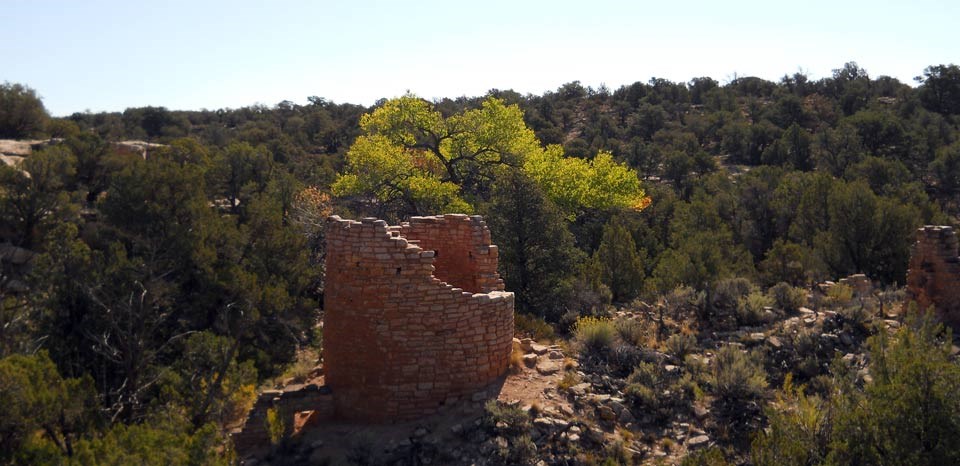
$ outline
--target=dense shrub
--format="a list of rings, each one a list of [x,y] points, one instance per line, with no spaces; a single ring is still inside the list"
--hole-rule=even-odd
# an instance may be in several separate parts
[[[687,355],[695,350],[697,345],[697,340],[695,336],[681,333],[672,335],[664,342],[664,351],[669,355],[678,361],[683,361],[686,355]]]
[[[518,311],[514,316],[516,334],[527,336],[536,340],[552,340],[556,337],[554,328],[542,318]]]
[[[795,313],[801,307],[805,306],[807,301],[807,292],[802,288],[794,287],[787,283],[781,282],[770,288],[769,293],[775,303],[776,307],[787,313]]]
[[[578,318],[574,327],[574,334],[582,352],[590,354],[602,354],[608,352],[612,347],[615,340],[616,332],[613,323],[606,319],[588,316],[583,316]]]
[[[489,400],[484,406],[485,412],[484,423],[488,429],[495,429],[508,436],[518,436],[528,432],[531,427],[531,421],[530,416],[519,407],[509,405],[493,400]]]
[[[839,283],[830,287],[827,292],[827,296],[826,305],[834,307],[844,307],[850,304],[853,299],[853,289],[848,285]]]
[[[732,464],[727,461],[723,454],[722,450],[716,447],[712,447],[699,451],[693,452],[686,456],[680,464],[680,466],[728,466]]]
[[[755,286],[747,279],[738,277],[729,279],[720,280],[712,287],[709,305],[713,308],[719,311],[734,311],[738,306],[740,299],[749,294],[755,290]]]
[[[934,322],[932,315],[910,316],[893,337],[882,331],[868,340],[873,381],[862,387],[857,386],[853,372],[844,364],[835,362],[827,399],[805,395],[803,388],[793,388],[788,379],[776,402],[768,411],[770,428],[756,433],[751,452],[752,462],[759,466],[824,464],[847,465],[863,464],[878,465],[935,465],[960,464],[960,397],[960,366],[950,356],[952,335]]]
[[[774,304],[774,300],[763,293],[758,291],[754,291],[742,297],[738,300],[737,313],[736,313],[738,322],[742,325],[756,325],[765,323],[770,320],[770,316],[766,310]]]
[[[767,385],[766,376],[759,357],[755,354],[745,352],[731,345],[721,347],[713,360],[707,381],[711,391],[715,396],[728,400],[749,400],[761,397]]]
[[[649,333],[643,324],[636,320],[632,319],[620,319],[613,322],[618,335],[623,342],[636,346],[643,346],[649,337]]]

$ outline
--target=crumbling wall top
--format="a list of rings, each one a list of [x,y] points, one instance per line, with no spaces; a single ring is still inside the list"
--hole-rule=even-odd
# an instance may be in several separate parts
[[[324,297],[324,363],[326,382],[333,391],[338,416],[350,420],[380,421],[415,418],[433,412],[450,400],[488,385],[507,371],[513,333],[513,293],[505,292],[497,272],[497,247],[490,242],[490,234],[481,218],[455,214],[415,218],[396,227],[370,217],[355,221],[330,216],[327,232],[326,287]]]

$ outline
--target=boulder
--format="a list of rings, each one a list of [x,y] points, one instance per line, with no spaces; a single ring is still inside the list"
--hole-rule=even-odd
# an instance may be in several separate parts
[[[526,367],[531,368],[537,366],[538,358],[537,354],[527,354],[522,357],[523,362]]]
[[[686,444],[688,448],[693,449],[698,449],[705,446],[710,442],[710,438],[706,435],[698,435],[687,440]]]
[[[532,343],[530,351],[538,355],[542,355],[547,353],[549,350],[548,346],[538,344],[536,343]]]
[[[536,368],[537,372],[543,375],[552,375],[558,372],[562,369],[562,362],[555,360],[544,360],[537,363]]]

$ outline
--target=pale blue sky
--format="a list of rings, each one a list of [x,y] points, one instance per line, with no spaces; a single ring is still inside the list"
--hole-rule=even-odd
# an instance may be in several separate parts
[[[21,82],[37,90],[49,111],[58,116],[78,111],[118,111],[128,107],[151,105],[174,109],[235,108],[256,103],[272,105],[285,99],[304,104],[308,95],[367,105],[379,98],[398,96],[408,89],[426,98],[482,95],[492,87],[540,94],[574,80],[596,87],[603,83],[612,88],[657,76],[680,82],[706,75],[725,83],[735,75],[774,79],[801,70],[816,80],[853,59],[873,76],[888,75],[909,83],[930,64],[960,63],[960,2],[954,1],[681,1],[471,1],[268,1],[0,0],[0,81]]]

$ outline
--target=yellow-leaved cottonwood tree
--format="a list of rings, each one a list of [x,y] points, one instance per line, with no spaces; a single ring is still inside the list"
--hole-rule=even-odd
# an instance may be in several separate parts
[[[430,103],[411,94],[388,101],[374,111],[362,117],[360,123],[363,133],[348,150],[346,168],[333,185],[333,192],[340,197],[364,197],[375,202],[380,213],[419,214],[442,212],[474,212],[472,200],[486,190],[500,168],[521,170],[538,184],[543,191],[571,219],[584,209],[626,208],[639,210],[650,204],[635,171],[615,161],[610,153],[600,152],[591,160],[564,156],[562,147],[555,145],[544,147],[523,120],[523,114],[519,107],[495,98],[487,98],[480,106],[446,118]]]

